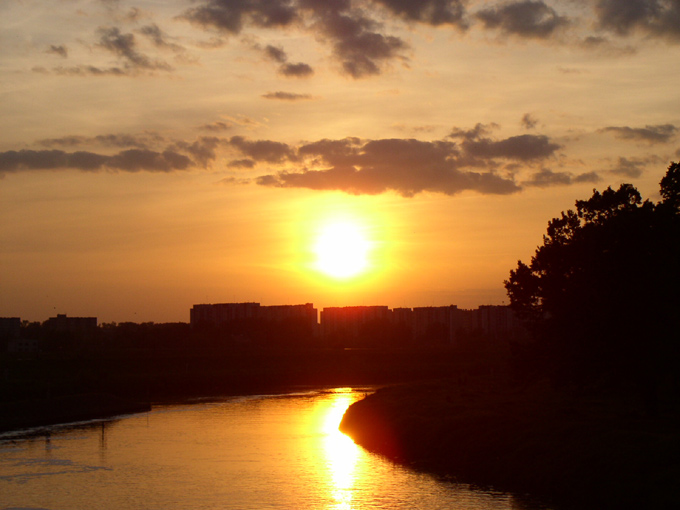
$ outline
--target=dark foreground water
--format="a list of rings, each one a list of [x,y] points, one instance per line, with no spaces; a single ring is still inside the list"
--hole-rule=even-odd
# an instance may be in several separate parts
[[[0,509],[98,510],[183,509],[288,509],[292,510],[321,509],[429,509],[492,510],[524,508],[511,495],[481,491],[412,471],[367,452],[337,430],[340,419],[348,406],[363,395],[363,390],[335,389],[273,396],[252,396],[183,405],[156,406],[149,413],[75,427],[49,427],[32,436],[0,435]]]

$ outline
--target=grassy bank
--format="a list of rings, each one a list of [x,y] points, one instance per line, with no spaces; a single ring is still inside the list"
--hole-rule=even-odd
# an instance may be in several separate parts
[[[559,508],[570,509],[680,508],[680,415],[667,409],[659,417],[650,418],[641,413],[636,404],[616,396],[588,397],[558,394],[545,385],[519,388],[506,385],[447,380],[436,382],[397,386],[382,389],[349,407],[340,428],[366,448],[421,469],[451,475],[463,482],[492,486],[497,489],[535,495]]]

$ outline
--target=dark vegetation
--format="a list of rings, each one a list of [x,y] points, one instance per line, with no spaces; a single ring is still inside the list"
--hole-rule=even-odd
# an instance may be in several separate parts
[[[457,477],[461,481],[538,495],[560,508],[680,508],[680,264],[680,164],[672,163],[661,182],[661,202],[643,201],[638,191],[628,184],[599,193],[549,222],[547,233],[529,265],[520,261],[505,283],[513,309],[524,319],[531,334],[530,341],[514,345],[506,366],[492,377],[465,378],[453,374],[442,382],[385,388],[350,407],[340,427],[359,443],[401,462]]]
[[[197,397],[277,392],[292,388],[396,383],[445,376],[453,372],[470,373],[489,370],[501,360],[502,356],[496,346],[467,344],[455,349],[446,346],[378,348],[355,348],[331,347],[309,334],[299,334],[294,340],[292,331],[280,326],[273,331],[246,322],[214,327],[193,328],[188,324],[121,323],[101,325],[88,337],[50,330],[37,323],[24,323],[20,333],[38,341],[43,348],[35,353],[0,353],[0,431],[16,428],[19,422],[26,426],[60,422],[52,410],[55,399],[88,394],[82,401],[81,416],[91,407],[94,416],[100,411],[92,405],[92,394],[102,395],[104,402],[112,396],[128,401],[132,405],[176,401]]]

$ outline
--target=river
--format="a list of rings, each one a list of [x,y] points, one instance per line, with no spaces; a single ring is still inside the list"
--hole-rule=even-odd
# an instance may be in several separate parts
[[[378,509],[421,509],[492,510],[528,508],[508,494],[478,490],[405,468],[366,451],[337,430],[345,409],[367,390],[338,388],[285,394],[237,397],[172,405],[155,405],[149,413],[84,424],[44,428],[31,434],[0,434],[0,509],[45,510],[156,510],[281,509],[292,510],[325,509],[349,510]]]

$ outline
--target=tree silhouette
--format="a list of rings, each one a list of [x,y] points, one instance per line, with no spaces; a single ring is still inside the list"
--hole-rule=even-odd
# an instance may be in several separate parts
[[[677,372],[680,293],[680,164],[672,163],[660,184],[662,201],[656,204],[642,200],[640,193],[631,184],[622,184],[617,191],[609,187],[602,193],[595,191],[590,199],[576,201],[576,211],[568,210],[549,222],[547,232],[528,265],[520,261],[505,283],[512,309],[531,326],[537,341],[536,348],[545,355],[546,368],[563,381],[586,382],[606,377],[611,380],[636,382],[645,392],[651,406],[658,376]]]

